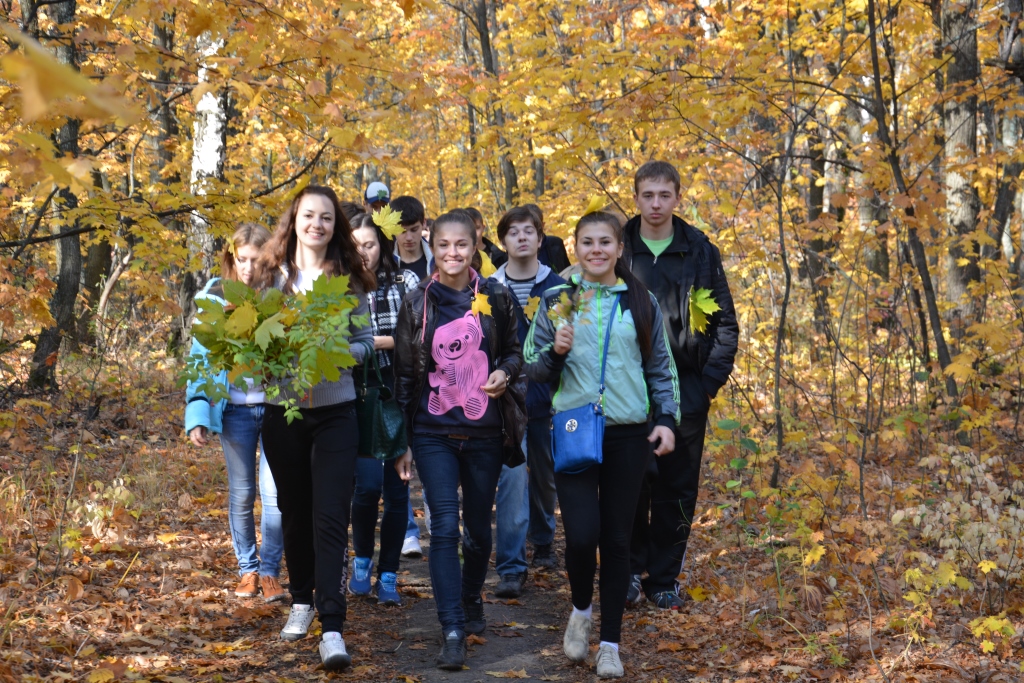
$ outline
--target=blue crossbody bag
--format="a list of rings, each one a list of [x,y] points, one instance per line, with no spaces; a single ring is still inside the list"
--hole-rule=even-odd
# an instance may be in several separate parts
[[[590,403],[570,410],[554,413],[552,419],[552,450],[555,473],[575,474],[582,472],[594,465],[601,464],[603,460],[603,440],[606,420],[603,410],[603,396],[605,389],[605,371],[611,330],[614,323],[621,295],[616,296],[612,309],[611,319],[606,330],[601,365],[598,403]]]

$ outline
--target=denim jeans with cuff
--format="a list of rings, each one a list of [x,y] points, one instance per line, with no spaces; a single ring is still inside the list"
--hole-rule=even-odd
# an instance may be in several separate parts
[[[281,514],[277,504],[277,488],[266,457],[258,457],[258,484],[262,509],[261,522],[262,547],[257,550],[254,515],[254,506],[257,487],[257,449],[260,444],[261,431],[264,409],[263,405],[242,405],[229,403],[225,408],[223,416],[223,431],[220,437],[226,463],[229,499],[229,525],[234,552],[238,561],[240,575],[257,572],[261,575],[278,577],[283,553],[283,543]]]

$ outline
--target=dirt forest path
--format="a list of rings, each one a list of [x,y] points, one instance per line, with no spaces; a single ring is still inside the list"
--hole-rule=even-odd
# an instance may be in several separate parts
[[[285,679],[319,676],[344,679],[429,683],[446,681],[485,682],[503,678],[544,681],[590,681],[596,679],[590,667],[568,664],[561,650],[562,625],[570,609],[567,581],[561,569],[551,572],[531,572],[523,595],[514,601],[495,598],[493,591],[498,579],[492,568],[485,586],[485,613],[489,627],[482,636],[471,636],[467,668],[460,672],[442,672],[433,665],[439,646],[440,630],[432,597],[428,562],[429,535],[422,532],[423,558],[402,558],[400,583],[405,605],[399,609],[378,607],[374,601],[350,597],[345,637],[354,667],[341,675],[328,675],[320,669],[315,636],[291,645],[276,640],[276,631],[284,620],[275,611],[249,625],[252,640],[264,640],[275,654],[268,662],[274,673]],[[414,481],[413,496],[415,507],[421,508],[421,491]],[[661,680],[665,677],[644,677],[640,670],[632,680]],[[658,631],[650,625],[641,631],[645,637]],[[626,657],[627,667],[631,659],[636,666],[637,657]],[[684,680],[673,674],[667,680]],[[666,620],[679,616],[665,614]]]
[[[127,633],[109,639],[98,633],[102,647],[82,648],[87,654],[99,655],[98,669],[108,669],[120,679],[131,665],[154,679],[177,683],[202,680],[276,682],[323,679],[416,683],[492,681],[499,678],[546,681],[595,681],[591,667],[568,664],[561,651],[561,630],[570,606],[565,571],[531,572],[524,595],[517,600],[501,600],[492,595],[497,579],[492,567],[485,589],[487,631],[481,636],[471,636],[467,668],[460,672],[441,672],[433,664],[440,640],[428,569],[429,535],[423,532],[424,557],[401,559],[400,586],[405,602],[402,608],[381,608],[373,601],[350,596],[345,638],[354,666],[342,674],[329,674],[321,669],[317,648],[318,621],[305,640],[287,644],[277,637],[287,613],[287,606],[264,604],[259,598],[241,599],[234,597],[234,560],[223,515],[216,506],[224,497],[216,494],[205,501],[182,494],[177,500],[182,518],[171,526],[191,525],[192,533],[164,532],[137,550],[145,564],[132,566],[142,572],[125,571],[125,581],[111,592],[116,604],[137,615]],[[658,620],[669,632],[683,620],[680,614],[659,613],[648,608],[627,613],[622,653],[629,680],[685,680],[680,671],[659,671],[675,667],[676,640],[657,642]],[[103,671],[88,683],[113,681]],[[414,505],[421,507],[420,489],[414,481]],[[87,588],[98,599],[98,586]],[[147,576],[149,570],[159,567],[161,571]]]

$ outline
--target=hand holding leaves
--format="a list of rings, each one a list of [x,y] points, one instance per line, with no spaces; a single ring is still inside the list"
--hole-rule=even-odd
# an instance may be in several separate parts
[[[283,388],[301,397],[322,380],[338,381],[341,369],[356,364],[349,350],[350,325],[365,326],[369,323],[367,315],[352,319],[351,314],[358,303],[358,297],[348,291],[348,277],[320,276],[307,293],[287,297],[278,289],[257,292],[237,281],[223,281],[226,305],[212,300],[201,300],[201,310],[192,329],[196,340],[208,350],[207,357],[191,356],[182,379],[202,383],[200,389],[211,401],[227,397],[228,388],[217,382],[217,375],[226,369],[229,382],[241,388],[246,388],[246,379],[265,385],[268,398],[276,399]],[[297,399],[289,398],[282,402],[289,422],[296,417],[301,418]]]

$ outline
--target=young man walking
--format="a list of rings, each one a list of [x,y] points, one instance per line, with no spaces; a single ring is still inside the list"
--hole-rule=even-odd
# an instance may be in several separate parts
[[[392,210],[401,212],[401,225],[404,231],[395,238],[396,247],[395,256],[400,268],[412,271],[422,280],[426,279],[429,273],[429,267],[432,256],[427,240],[423,238],[422,233],[425,223],[425,210],[423,204],[417,199],[411,196],[400,196],[389,202]]]
[[[625,244],[624,257],[633,272],[659,300],[679,377],[681,420],[677,427],[675,451],[653,459],[636,510],[631,547],[631,584],[626,598],[631,605],[639,602],[644,594],[660,609],[679,609],[683,603],[678,593],[677,577],[681,572],[697,499],[703,446],[710,402],[731,375],[737,348],[738,330],[733,302],[719,251],[704,233],[672,214],[680,200],[680,177],[676,169],[666,162],[650,161],[640,166],[634,178],[635,200],[640,214],[627,222],[624,231]],[[706,288],[721,309],[709,316],[706,328],[702,332],[691,325],[689,303],[692,292]]]
[[[550,443],[551,412],[551,385],[530,381],[527,390],[528,423],[526,441],[527,463],[514,468],[503,467],[496,496],[496,569],[501,580],[495,591],[497,597],[514,598],[520,595],[527,576],[526,540],[534,546],[533,567],[551,569],[556,565],[552,545],[554,539],[556,495]],[[520,342],[524,344],[530,325],[530,299],[541,296],[546,290],[564,283],[563,279],[538,260],[538,252],[543,242],[544,234],[533,213],[525,207],[514,207],[500,219],[497,230],[499,240],[504,246],[509,259],[494,274],[494,279],[507,287],[515,305]]]

